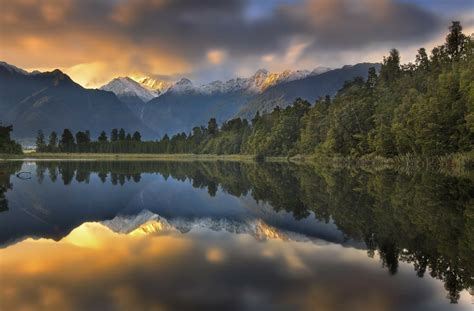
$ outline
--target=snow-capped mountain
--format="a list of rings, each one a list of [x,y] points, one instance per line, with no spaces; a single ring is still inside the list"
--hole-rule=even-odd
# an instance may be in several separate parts
[[[178,231],[182,233],[186,233],[199,228],[209,229],[213,231],[224,231],[236,234],[249,234],[259,241],[264,241],[269,239],[280,240],[307,241],[312,240],[308,237],[298,233],[282,230],[269,225],[263,221],[258,219],[251,219],[243,221],[232,220],[223,218],[219,219],[207,218],[197,218],[190,219],[182,218],[166,219],[147,210],[143,210],[138,215],[120,215],[110,220],[100,222],[113,231],[118,233],[136,235],[166,232]]]
[[[254,75],[248,78],[236,78],[228,80],[224,82],[219,80],[198,86],[194,84],[191,80],[184,78],[174,83],[155,79],[147,77],[135,78],[123,77],[115,79],[100,88],[103,90],[112,91],[119,97],[128,97],[135,96],[146,102],[169,91],[177,94],[192,93],[207,95],[217,94],[222,93],[243,92],[250,94],[258,94],[264,91],[270,87],[278,84],[297,80],[328,71],[330,68],[322,67],[318,67],[312,71],[306,70],[286,70],[280,73],[271,73],[264,69],[257,70]]]
[[[159,80],[154,79],[149,77],[140,77],[138,78],[132,77],[132,79],[139,83],[146,88],[153,91],[157,91],[161,94],[169,90],[173,85],[173,83],[167,81]]]
[[[194,86],[194,85],[190,80],[186,78],[182,78],[182,79],[175,83],[169,90],[169,92],[178,93],[178,94],[183,93],[201,92],[200,91],[200,89]]]
[[[104,86],[100,87],[101,90],[110,91],[116,94],[119,98],[130,97],[137,97],[144,102],[146,102],[160,95],[159,91],[148,89],[143,86],[139,83],[128,77],[120,77],[114,79]]]

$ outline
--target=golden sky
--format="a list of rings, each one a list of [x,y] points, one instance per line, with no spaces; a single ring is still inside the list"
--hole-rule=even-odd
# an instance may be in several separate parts
[[[450,1],[450,7],[432,1],[372,0],[271,0],[267,1],[247,0],[211,0],[205,1],[175,0],[0,0],[0,59],[27,70],[44,70],[61,69],[82,85],[96,87],[118,76],[147,76],[173,80],[185,76],[200,82],[231,78],[237,75],[250,75],[258,68],[266,68],[272,71],[281,71],[285,69],[312,69],[318,66],[337,67],[364,61],[380,61],[391,47],[400,48],[404,60],[412,60],[417,48],[425,44],[442,41],[451,19],[460,19],[468,31],[472,31],[474,11],[472,2],[461,0]]]

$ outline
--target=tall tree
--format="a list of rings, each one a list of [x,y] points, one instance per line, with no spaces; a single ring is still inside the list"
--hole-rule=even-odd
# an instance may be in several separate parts
[[[46,145],[45,138],[44,134],[42,130],[38,130],[36,140],[36,149],[38,152],[42,152],[46,151]]]
[[[120,141],[124,141],[126,138],[126,133],[124,129],[122,128],[121,128],[118,133],[118,140]]]
[[[108,141],[108,139],[105,131],[102,131],[99,136],[98,139],[99,142],[104,143]]]
[[[139,142],[141,141],[141,134],[137,131],[136,130],[133,134],[133,140]]]
[[[53,152],[57,150],[58,144],[58,136],[56,132],[54,131],[52,131],[49,136],[48,146],[48,150],[51,152]]]
[[[449,28],[450,32],[446,38],[446,48],[447,52],[451,59],[457,61],[463,51],[466,40],[466,36],[462,32],[462,27],[460,21],[453,21],[451,26]]]
[[[111,142],[119,141],[118,140],[119,138],[118,131],[117,129],[113,129],[111,132],[111,140],[110,138]]]

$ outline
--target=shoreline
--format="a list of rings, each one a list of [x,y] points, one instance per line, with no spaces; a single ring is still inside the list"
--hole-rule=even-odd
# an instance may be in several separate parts
[[[450,175],[474,175],[474,151],[463,153],[458,153],[442,156],[435,156],[427,158],[423,158],[412,155],[399,156],[392,158],[386,158],[378,156],[372,156],[368,155],[358,158],[335,156],[307,156],[299,155],[291,156],[265,157],[264,162],[283,162],[298,165],[308,165],[329,168],[352,168],[357,167],[369,171],[392,170],[407,172],[425,170],[437,170]],[[172,161],[181,162],[204,161],[258,162],[255,155],[234,155],[198,154],[137,154],[129,153],[123,154],[101,153],[38,153],[32,152],[19,155],[5,154],[0,154],[0,161]]]

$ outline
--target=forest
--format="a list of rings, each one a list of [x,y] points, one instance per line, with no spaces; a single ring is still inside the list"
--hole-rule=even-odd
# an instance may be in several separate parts
[[[452,22],[445,43],[432,49],[430,54],[423,48],[419,49],[414,63],[402,64],[398,50],[392,49],[388,56],[384,57],[380,71],[370,67],[367,80],[359,78],[346,82],[342,89],[332,98],[328,96],[319,99],[312,105],[306,100],[296,99],[292,106],[283,109],[277,108],[267,114],[257,114],[250,122],[239,118],[226,121],[220,127],[215,118],[210,119],[207,125],[195,127],[191,133],[181,133],[170,137],[166,134],[158,141],[142,141],[140,133],[127,133],[122,129],[113,129],[108,137],[105,131],[93,141],[87,131],[74,134],[66,128],[60,137],[53,131],[47,139],[40,130],[36,143],[38,152],[142,153],[244,154],[260,157],[272,156],[319,155],[353,157],[372,155],[390,158],[401,155],[411,155],[425,157],[468,152],[472,151],[474,139],[474,78],[473,37],[463,34],[460,22]]]

